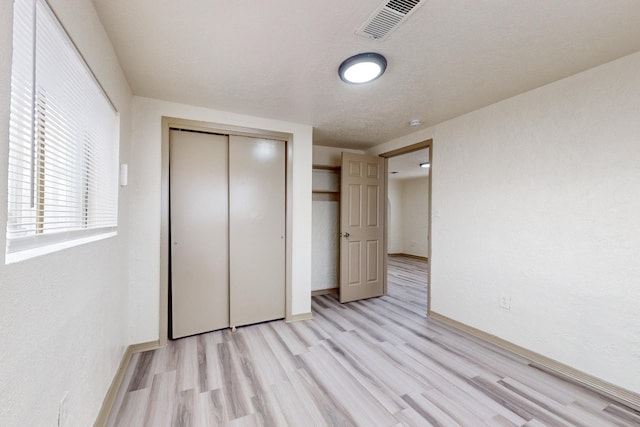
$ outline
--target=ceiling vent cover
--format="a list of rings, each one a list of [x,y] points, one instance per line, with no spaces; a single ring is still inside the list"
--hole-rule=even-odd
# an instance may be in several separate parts
[[[366,37],[380,40],[385,38],[412,14],[417,8],[421,4],[421,0],[390,0],[382,3],[356,33],[357,34]]]

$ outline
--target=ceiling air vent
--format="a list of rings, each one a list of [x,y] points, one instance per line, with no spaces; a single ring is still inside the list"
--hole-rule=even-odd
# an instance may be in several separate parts
[[[416,10],[418,5],[421,4],[421,0],[393,0],[383,2],[355,34],[374,39],[384,39],[404,21],[408,18],[408,16]]]

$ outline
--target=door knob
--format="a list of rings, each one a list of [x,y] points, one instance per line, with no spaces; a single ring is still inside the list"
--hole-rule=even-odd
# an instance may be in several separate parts
[[[347,238],[351,235],[347,232],[345,233],[340,233],[341,238],[342,237],[347,237]]]

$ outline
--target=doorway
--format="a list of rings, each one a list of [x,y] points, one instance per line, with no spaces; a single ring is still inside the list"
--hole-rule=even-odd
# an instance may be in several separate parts
[[[427,269],[426,282],[427,292],[426,311],[429,316],[431,306],[430,281],[431,239],[431,198],[432,170],[432,140],[427,140],[413,145],[381,154],[386,159],[387,181],[387,201],[388,205],[386,229],[387,237],[387,257],[396,255],[408,259],[414,259],[418,262],[426,263]]]

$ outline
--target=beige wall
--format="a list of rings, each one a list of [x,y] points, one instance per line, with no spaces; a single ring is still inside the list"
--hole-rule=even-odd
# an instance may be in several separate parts
[[[428,257],[429,229],[428,231],[429,187],[428,177],[422,177],[420,178],[403,180],[404,209],[403,210],[403,237],[404,253],[417,256]]]
[[[129,210],[128,188],[120,188],[118,236],[4,266],[5,232],[0,232],[0,323],[0,425],[5,426],[56,426],[58,422],[59,401],[67,394],[65,426],[89,426],[93,424],[127,343],[128,214]],[[114,52],[90,1],[48,0],[51,5],[120,113],[120,162],[128,162],[131,128],[131,92],[121,70]],[[12,1],[1,1],[0,6],[0,157],[0,224],[6,224],[7,157],[12,41]]]
[[[374,154],[433,138],[432,183],[432,236],[431,284],[432,310],[630,390],[640,393],[640,369],[640,309],[640,261],[640,196],[640,119],[640,53],[631,55],[371,149]],[[511,296],[511,311],[499,308],[500,295]]]
[[[403,188],[401,180],[393,179],[388,180],[388,190],[387,223],[388,227],[387,234],[388,239],[387,248],[388,253],[393,254],[404,253],[403,212]]]
[[[429,188],[428,177],[406,179],[390,179],[388,192],[390,207],[390,214],[388,222],[388,253],[401,253],[424,257],[428,257],[428,250],[429,232],[428,228]]]

